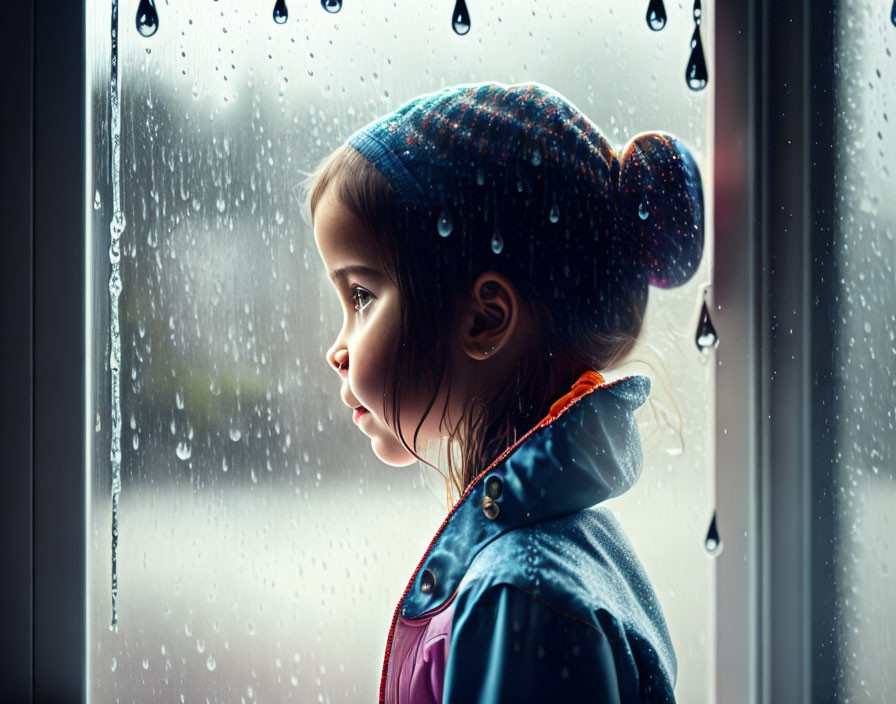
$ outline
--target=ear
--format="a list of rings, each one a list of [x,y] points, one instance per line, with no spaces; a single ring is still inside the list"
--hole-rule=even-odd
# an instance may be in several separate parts
[[[459,337],[460,346],[471,359],[480,360],[491,358],[510,341],[520,318],[520,307],[522,302],[516,287],[503,275],[494,271],[488,271],[481,274],[474,283],[470,292],[461,303]]]

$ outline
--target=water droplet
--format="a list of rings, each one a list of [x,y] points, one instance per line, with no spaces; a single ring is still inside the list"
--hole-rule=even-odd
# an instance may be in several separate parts
[[[200,639],[196,639],[196,644],[197,652],[201,654],[205,651],[206,646],[204,640]]]
[[[149,662],[147,658],[144,658],[142,662],[143,669],[147,670],[149,666]]]
[[[708,308],[705,302],[704,302],[696,336],[696,343],[701,352],[718,346],[719,340],[718,336],[711,321]]]
[[[144,37],[150,37],[156,33],[159,22],[158,17],[153,0],[140,0],[137,11],[136,18],[136,26],[139,33]]]
[[[96,190],[95,193],[94,203],[93,206],[95,210],[98,210],[101,206],[101,198],[99,190]]]
[[[176,449],[176,453],[179,459],[184,461],[188,460],[191,456],[191,447],[186,441],[182,441],[178,443]]]
[[[448,210],[443,210],[438,219],[437,228],[441,237],[448,237],[451,233],[453,228],[453,224],[451,216]]]
[[[686,77],[687,83],[690,89],[695,91],[702,90],[708,84],[708,75],[698,24],[695,28],[691,41],[691,45],[692,49],[686,70]]]
[[[333,13],[338,13],[342,8],[342,0],[321,0],[321,4],[324,9],[328,12]]]
[[[721,551],[723,546],[722,541],[719,535],[717,526],[716,513],[714,512],[710,526],[706,536],[704,544],[707,551],[712,555],[718,555]]]
[[[126,220],[122,212],[119,211],[113,215],[113,217],[110,223],[110,233],[113,239],[113,243],[116,243],[120,238],[126,226]]]
[[[115,657],[112,657],[111,661],[110,670],[113,672],[115,672],[117,668],[117,661]]]
[[[213,655],[209,655],[209,656],[206,663],[207,669],[210,671],[214,671],[216,668],[216,663],[215,659]]]
[[[288,9],[285,0],[276,0],[273,12],[273,18],[276,24],[284,24],[288,18]]]
[[[484,169],[480,166],[477,170],[477,174],[476,178],[477,184],[481,186],[484,185],[485,179]]]
[[[646,202],[640,202],[638,208],[638,215],[641,220],[646,220],[649,216],[649,210],[648,206]]]
[[[533,165],[538,166],[542,163],[542,156],[540,150],[536,147],[532,153],[531,162]]]
[[[237,442],[241,439],[241,430],[237,428],[231,428],[229,432],[229,436],[232,441]]]
[[[184,407],[184,401],[183,396],[180,391],[176,391],[176,405],[178,409],[183,409]]]
[[[646,17],[647,24],[652,31],[661,31],[665,26],[667,19],[665,8],[662,0],[650,0],[647,10]]]
[[[559,209],[556,200],[553,204],[549,213],[549,219],[551,223],[556,223],[559,221],[560,215]]]
[[[702,17],[702,9],[701,0],[695,0],[693,7],[693,17],[696,24],[699,25],[701,21]]]
[[[223,472],[227,472],[229,468],[228,465],[226,458],[222,458],[222,470]]]
[[[503,237],[497,229],[492,236],[491,242],[491,246],[492,250],[495,254],[499,254],[503,249],[504,244]]]
[[[464,35],[469,32],[471,24],[469,14],[466,5],[465,0],[457,0],[452,15],[452,25],[455,32],[459,35]]]

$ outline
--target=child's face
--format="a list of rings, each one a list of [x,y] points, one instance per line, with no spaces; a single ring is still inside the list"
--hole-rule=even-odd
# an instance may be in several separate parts
[[[315,212],[314,237],[326,270],[335,288],[343,309],[343,326],[326,355],[327,363],[341,375],[341,398],[347,404],[346,414],[352,414],[354,407],[363,406],[367,411],[357,419],[357,425],[370,439],[375,454],[385,463],[392,466],[407,466],[417,459],[401,443],[391,421],[393,366],[400,336],[400,297],[393,272],[384,270],[372,239],[353,215],[327,192]],[[399,408],[399,420],[405,440],[413,447],[413,434],[432,394],[432,389],[415,389],[416,398],[402,398]],[[445,403],[445,393],[441,391],[418,435],[417,452],[424,450],[426,441],[444,436],[438,423]],[[361,266],[366,269],[337,274],[341,268]]]

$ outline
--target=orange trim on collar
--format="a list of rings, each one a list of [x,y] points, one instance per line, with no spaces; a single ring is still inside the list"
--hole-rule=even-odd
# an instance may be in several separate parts
[[[574,384],[571,391],[566,394],[553,403],[548,414],[540,423],[544,423],[560,415],[567,405],[572,403],[596,387],[604,384],[606,379],[597,371],[589,370],[584,372]]]

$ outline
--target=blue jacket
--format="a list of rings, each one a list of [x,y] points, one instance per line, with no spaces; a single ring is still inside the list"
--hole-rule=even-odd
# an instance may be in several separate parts
[[[676,660],[660,605],[645,573],[623,531],[608,509],[595,505],[632,487],[642,468],[642,447],[633,412],[645,402],[650,390],[649,378],[637,374],[609,384],[593,372],[598,381],[578,386],[571,399],[523,436],[473,481],[440,527],[415,571],[396,610],[388,637],[379,702],[429,704],[592,701],[597,702],[674,702]]]

